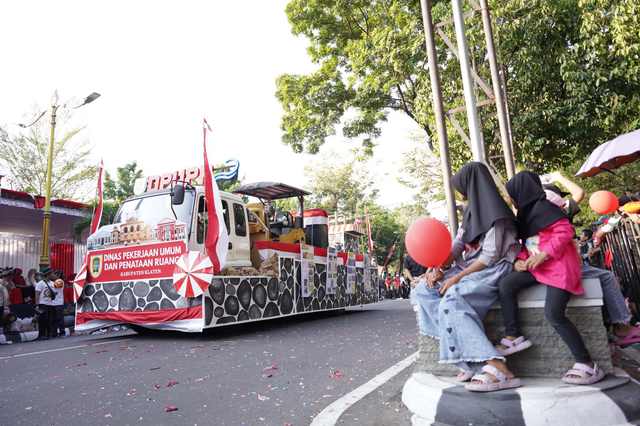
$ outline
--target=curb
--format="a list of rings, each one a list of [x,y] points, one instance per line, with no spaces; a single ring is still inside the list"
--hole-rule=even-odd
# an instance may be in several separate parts
[[[637,397],[640,393],[640,384],[632,380],[623,370],[615,368],[615,376],[610,375],[600,382],[590,386],[574,386],[565,384],[559,379],[545,379],[537,378],[521,379],[524,386],[520,388],[488,393],[469,392],[453,377],[438,377],[427,373],[415,372],[404,386],[402,401],[413,414],[412,421],[413,426],[440,425],[479,425],[488,424],[515,425],[537,424],[571,426],[604,426],[636,424],[640,419],[640,407],[637,403]]]

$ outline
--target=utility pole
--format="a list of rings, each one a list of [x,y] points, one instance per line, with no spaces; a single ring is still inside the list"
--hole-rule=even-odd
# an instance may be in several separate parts
[[[434,108],[436,119],[436,129],[438,136],[442,172],[451,236],[455,238],[458,228],[458,218],[456,208],[454,189],[451,183],[451,179],[452,173],[449,152],[449,148],[440,80],[435,43],[434,29],[431,14],[431,9],[430,0],[421,0],[421,5],[425,37],[432,90]],[[475,111],[475,101],[473,104]]]
[[[486,159],[485,148],[482,144],[478,123],[476,103],[472,80],[465,29],[461,0],[452,0],[452,4],[458,48],[459,56],[465,99],[471,144],[474,161],[486,163]]]
[[[489,8],[487,0],[481,0],[482,15],[489,63],[496,104],[501,140],[503,147],[504,157],[508,179],[511,179],[515,174],[515,164],[510,137],[510,132],[502,93],[501,82],[496,56]]]

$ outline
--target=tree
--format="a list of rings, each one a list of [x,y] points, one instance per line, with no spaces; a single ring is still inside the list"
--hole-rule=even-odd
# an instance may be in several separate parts
[[[80,139],[80,133],[84,130],[84,126],[66,130],[70,127],[71,111],[60,107],[57,111],[57,124],[55,128],[52,156],[51,197],[74,200],[85,200],[93,195],[98,167],[89,164],[90,148],[86,139]],[[10,135],[4,128],[0,133],[0,163],[6,171],[6,178],[11,188],[39,195],[46,194],[47,170],[50,139],[50,121],[43,118],[25,130],[26,134]],[[38,113],[43,110],[35,104],[33,111]]]
[[[387,120],[388,113],[392,110],[402,111],[411,117],[431,136],[431,130],[428,123],[416,119],[415,110],[418,93],[416,82],[423,73],[424,42],[421,36],[421,23],[416,3],[408,0],[391,2],[358,0],[346,2],[338,2],[323,0],[295,0],[287,5],[286,11],[294,34],[306,36],[312,44],[308,49],[312,61],[320,65],[319,70],[308,76],[284,74],[276,79],[277,97],[286,112],[282,119],[283,141],[297,152],[317,153],[327,137],[335,134],[336,127],[348,112],[353,116],[345,120],[342,131],[346,138],[362,138],[362,152],[371,155],[375,140],[380,134],[379,124]]]
[[[560,2],[553,0],[495,0],[491,3],[498,60],[506,71],[516,159],[530,170],[542,172],[565,167],[615,134],[625,133],[640,126],[640,85],[638,81],[640,33],[640,3],[621,0],[572,0]],[[307,52],[320,69],[308,76],[286,74],[278,77],[276,96],[283,106],[283,142],[298,152],[316,153],[327,138],[341,125],[344,137],[354,139],[362,138],[362,151],[371,153],[380,125],[392,109],[407,114],[423,129],[428,149],[438,149],[432,131],[435,122],[419,1],[386,0],[337,2],[325,0],[292,0],[286,9],[294,34],[306,36],[311,44]],[[450,109],[464,105],[459,62],[447,49],[442,40],[437,39],[437,50],[445,108]],[[480,15],[476,13],[465,21],[470,55],[475,71],[486,81],[491,82]],[[480,109],[482,132],[489,158],[501,155],[502,149],[495,132],[498,127],[494,106]],[[457,169],[471,158],[471,152],[450,124],[448,130],[453,169]],[[432,16],[435,23],[450,19],[452,14],[450,1],[436,0],[432,2]],[[453,24],[441,28],[451,40],[455,40]],[[465,114],[456,114],[461,126],[466,127]],[[503,161],[494,158],[498,170],[504,169]],[[479,101],[487,98],[479,89],[476,94]],[[471,12],[471,6],[465,2],[465,12]]]
[[[134,161],[122,167],[117,167],[117,180],[115,181],[112,179],[108,171],[105,172],[105,178],[103,196],[105,200],[114,200],[118,206],[127,198],[134,195],[134,185],[136,180],[144,176],[143,170],[137,168],[137,161]]]
[[[90,207],[83,209],[84,217],[73,224],[70,230],[70,235],[76,242],[81,243],[81,236],[83,232],[91,226],[95,209],[97,205],[96,201],[91,201]],[[119,207],[119,203],[111,202],[103,202],[103,209],[99,227],[100,226],[104,226],[110,223],[111,217],[115,216]]]
[[[338,212],[355,216],[358,211],[362,212],[362,207],[367,203],[373,202],[377,196],[378,190],[373,188],[374,183],[366,164],[354,161],[344,164],[338,163],[335,159],[339,157],[335,152],[331,152],[322,157],[321,161],[304,169],[305,176],[309,179],[308,188],[312,194],[307,201],[310,208],[322,208],[330,212]]]

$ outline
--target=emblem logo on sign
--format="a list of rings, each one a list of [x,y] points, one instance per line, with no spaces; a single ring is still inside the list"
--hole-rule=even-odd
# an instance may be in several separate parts
[[[90,265],[90,271],[92,278],[96,278],[101,274],[102,270],[102,255],[93,255],[95,256],[91,256]]]

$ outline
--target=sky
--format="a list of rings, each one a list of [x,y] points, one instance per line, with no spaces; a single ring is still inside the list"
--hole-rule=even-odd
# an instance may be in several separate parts
[[[147,177],[202,164],[202,118],[206,118],[213,131],[206,140],[211,164],[219,164],[234,156],[240,161],[240,176],[246,176],[246,182],[278,181],[302,188],[307,184],[302,168],[320,158],[295,153],[281,142],[280,124],[283,111],[275,96],[275,78],[282,74],[310,74],[315,68],[306,52],[307,39],[293,35],[285,13],[286,0],[204,1],[112,1],[108,2],[23,0],[0,2],[3,67],[0,77],[0,122],[12,135],[20,132],[15,123],[30,122],[32,106],[37,103],[42,110],[50,109],[52,93],[58,89],[61,104],[74,96],[79,103],[92,92],[101,93],[100,99],[74,111],[73,126],[87,125],[83,133],[92,146],[91,161],[97,165],[102,158],[106,169],[114,177],[117,169],[135,160]],[[415,146],[408,136],[418,128],[409,118],[396,114],[383,126],[374,161],[368,166],[378,178],[379,204],[395,207],[400,203],[411,203],[412,191],[396,182],[396,171],[402,167],[403,153]],[[336,161],[349,161],[348,149],[354,144],[338,134],[324,145],[321,154],[332,149],[343,156]]]

